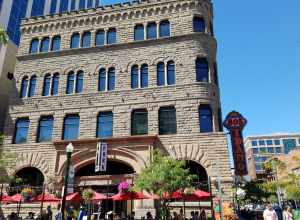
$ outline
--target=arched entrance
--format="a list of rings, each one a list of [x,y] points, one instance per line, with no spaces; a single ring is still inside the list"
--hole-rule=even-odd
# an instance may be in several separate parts
[[[78,190],[82,191],[87,188],[90,188],[97,192],[107,195],[109,197],[118,193],[118,184],[122,181],[132,182],[135,172],[133,168],[124,162],[112,160],[107,160],[107,170],[104,172],[95,173],[95,164],[94,160],[79,168],[75,172],[75,184]],[[104,213],[109,211],[113,211],[121,215],[122,211],[127,210],[127,202],[114,202],[111,200],[106,200],[102,202],[102,210],[104,210],[102,218],[104,218]]]
[[[196,176],[196,178],[193,184],[195,188],[196,187],[199,188],[203,190],[208,191],[209,190],[208,181],[208,175],[205,168],[203,166],[196,162],[195,161],[187,160],[186,163],[186,168],[190,170],[190,173]]]

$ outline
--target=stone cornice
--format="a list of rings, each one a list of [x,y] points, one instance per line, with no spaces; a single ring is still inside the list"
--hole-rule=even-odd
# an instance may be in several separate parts
[[[30,34],[31,33],[42,32],[53,29],[60,30],[70,27],[93,24],[102,24],[109,23],[136,18],[161,14],[169,14],[173,12],[181,12],[189,9],[193,9],[199,7],[204,8],[208,14],[212,13],[210,0],[164,0],[142,0],[139,2],[127,3],[111,5],[103,7],[89,9],[78,11],[74,11],[61,14],[49,15],[24,19],[21,26],[22,33]]]
[[[192,33],[190,34],[177,36],[173,36],[166,38],[160,38],[151,40],[135,41],[101,46],[96,46],[88,48],[67,49],[63,50],[44,53],[28,54],[16,56],[19,61],[22,61],[47,58],[53,57],[64,56],[74,55],[84,53],[91,53],[108,51],[113,50],[121,50],[125,48],[134,48],[142,46],[149,46],[153,45],[171,43],[175,43],[179,41],[192,40],[203,40],[203,42],[208,42],[212,43],[216,46],[216,39],[208,34],[204,33]]]

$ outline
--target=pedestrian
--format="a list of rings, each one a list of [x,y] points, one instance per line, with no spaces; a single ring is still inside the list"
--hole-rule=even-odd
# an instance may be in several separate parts
[[[50,204],[48,207],[47,205],[47,218],[48,220],[52,220],[52,215],[53,215]]]
[[[177,212],[173,212],[173,220],[179,220],[179,218]]]
[[[151,212],[147,212],[146,215],[146,220],[153,220],[153,217]]]
[[[200,220],[207,220],[207,218],[206,213],[204,209],[202,209],[200,215]]]
[[[291,206],[290,208],[289,206],[287,210],[288,216],[287,220],[293,220],[293,214]]]
[[[266,208],[263,213],[264,220],[278,220],[278,217],[276,213],[271,204],[267,204]]]
[[[55,216],[55,220],[61,220],[62,218],[61,206],[60,202],[57,206],[57,212]]]
[[[194,216],[194,220],[200,220],[199,211],[196,211]]]
[[[191,218],[189,219],[194,220],[194,211],[191,211]]]

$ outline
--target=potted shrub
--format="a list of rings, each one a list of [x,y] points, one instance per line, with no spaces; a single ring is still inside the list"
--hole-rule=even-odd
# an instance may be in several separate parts
[[[21,192],[22,198],[23,196],[24,201],[28,201],[34,196],[34,192],[33,189],[32,189],[28,187],[24,188],[23,188]]]

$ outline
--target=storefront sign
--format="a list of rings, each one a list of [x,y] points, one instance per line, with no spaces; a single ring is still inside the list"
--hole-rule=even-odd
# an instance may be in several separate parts
[[[230,132],[232,145],[233,154],[235,169],[235,175],[239,176],[243,176],[248,174],[244,144],[242,132],[247,123],[247,120],[239,113],[234,111],[230,113],[229,113],[225,120],[223,124]]]
[[[101,142],[100,141],[97,145],[96,157],[95,164],[95,172],[99,172],[102,171],[102,172],[107,170],[107,150],[108,146],[107,143]]]

